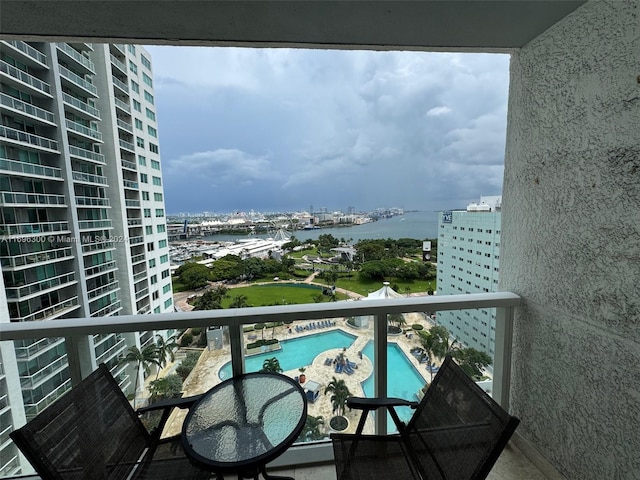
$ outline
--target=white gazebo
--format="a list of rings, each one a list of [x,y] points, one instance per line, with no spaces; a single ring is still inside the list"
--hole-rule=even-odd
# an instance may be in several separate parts
[[[359,300],[363,301],[368,300],[373,300],[394,298],[398,298],[402,297],[402,295],[394,291],[390,286],[389,282],[383,282],[383,286],[378,290],[370,293],[366,296]],[[358,328],[368,328],[370,316],[355,316],[354,319],[354,325]]]

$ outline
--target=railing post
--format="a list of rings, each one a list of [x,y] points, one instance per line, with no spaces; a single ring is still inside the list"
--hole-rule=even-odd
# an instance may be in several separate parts
[[[67,354],[67,358],[72,385],[74,386],[78,384],[86,377],[93,372],[97,366],[96,364],[95,351],[91,346],[89,335],[73,335],[65,337],[65,346]]]
[[[239,320],[234,320],[229,326],[229,339],[231,351],[231,359],[232,375],[236,376],[244,373],[245,367],[244,363],[243,340],[243,336],[242,325]]]
[[[374,397],[387,397],[387,386],[388,382],[387,377],[387,313],[373,316],[374,324],[374,362],[373,366],[374,380]],[[387,416],[385,410],[381,409],[375,413],[375,433],[382,435],[387,433]]]
[[[494,370],[492,396],[505,410],[509,409],[512,349],[513,331],[514,307],[496,307],[495,347]]]

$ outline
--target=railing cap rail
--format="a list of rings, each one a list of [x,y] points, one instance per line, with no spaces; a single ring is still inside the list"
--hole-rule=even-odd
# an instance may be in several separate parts
[[[306,320],[363,315],[375,315],[424,311],[432,312],[450,310],[502,307],[514,307],[520,305],[521,296],[510,292],[498,292],[458,295],[429,296],[359,301],[345,301],[321,303],[182,312],[155,314],[151,316],[143,315],[129,315],[113,317],[58,319],[54,322],[20,322],[0,323],[0,341],[62,336],[87,335],[101,333],[117,333],[175,328],[202,327],[214,325],[229,325],[262,322],[260,323],[290,320]]]

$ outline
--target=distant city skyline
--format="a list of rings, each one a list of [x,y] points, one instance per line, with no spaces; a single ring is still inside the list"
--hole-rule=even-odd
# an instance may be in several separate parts
[[[445,53],[345,51],[286,49],[152,47],[156,96],[167,211],[171,214],[182,212],[227,212],[255,210],[277,212],[308,210],[310,204],[344,211],[350,205],[363,212],[392,205],[409,210],[437,210],[462,207],[482,195],[501,194],[505,143],[509,55]]]

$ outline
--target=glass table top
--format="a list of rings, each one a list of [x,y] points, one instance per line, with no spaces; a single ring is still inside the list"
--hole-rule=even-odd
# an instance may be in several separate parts
[[[294,380],[282,375],[262,373],[251,373],[227,380],[210,390],[190,411],[183,426],[183,439],[187,453],[204,463],[220,467],[257,463],[268,457],[274,458],[291,445],[300,433],[305,422],[307,406],[303,390]]]

